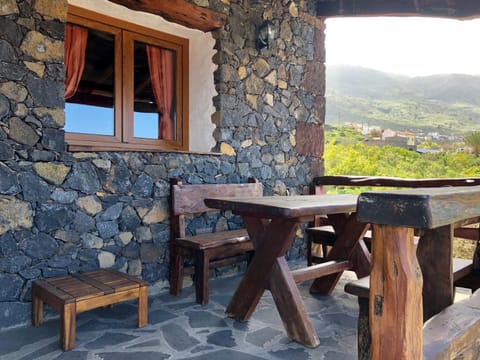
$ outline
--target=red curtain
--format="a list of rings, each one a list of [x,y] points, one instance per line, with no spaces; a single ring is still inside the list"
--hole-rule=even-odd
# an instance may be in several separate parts
[[[65,60],[64,60],[66,69],[65,92],[64,97],[67,99],[73,96],[77,90],[80,81],[82,76],[85,64],[85,52],[87,43],[88,33],[87,29],[69,24],[66,25],[65,48]]]
[[[174,52],[154,46],[147,45],[147,53],[152,87],[155,99],[160,116],[159,125],[159,131],[158,138],[161,139],[173,140],[174,134],[173,121],[171,118],[171,111],[174,95]]]

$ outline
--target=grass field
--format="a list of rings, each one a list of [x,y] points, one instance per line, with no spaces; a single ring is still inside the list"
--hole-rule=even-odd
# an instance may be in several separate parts
[[[476,245],[475,241],[464,239],[456,238],[454,239],[453,250],[453,257],[457,258],[472,259],[475,249]]]

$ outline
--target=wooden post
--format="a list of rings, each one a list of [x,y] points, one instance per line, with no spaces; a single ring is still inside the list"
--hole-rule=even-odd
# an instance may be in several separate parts
[[[372,360],[381,360],[388,359],[403,360],[422,359],[422,329],[423,325],[422,308],[422,287],[423,283],[421,271],[417,260],[413,229],[404,227],[397,227],[385,225],[373,225],[374,238],[372,246],[373,265],[371,276],[369,306],[371,336],[372,334]]]

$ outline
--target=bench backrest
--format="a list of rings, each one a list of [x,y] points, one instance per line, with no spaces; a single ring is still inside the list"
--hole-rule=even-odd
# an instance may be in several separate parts
[[[453,187],[464,186],[476,186],[480,185],[480,178],[476,177],[466,178],[434,178],[416,179],[392,177],[376,176],[332,175],[334,176],[325,176],[315,177],[310,188],[310,194],[322,194],[326,193],[326,186],[340,186],[363,187],[374,187],[411,188]],[[456,236],[473,240],[479,240],[479,233],[478,229],[459,226],[456,230]],[[317,217],[312,225],[317,226],[325,223],[324,219]],[[477,223],[480,221],[480,217],[471,218],[466,224]]]
[[[180,237],[185,237],[185,215],[189,215],[206,212],[215,211],[219,209],[213,209],[206,206],[204,202],[204,198],[227,197],[254,197],[263,195],[263,186],[253,178],[248,178],[248,183],[234,184],[183,184],[177,177],[170,180],[170,191],[171,229],[172,227],[171,236]]]
[[[315,188],[312,192],[317,193],[321,193],[325,192],[324,187],[329,185],[336,186],[350,186],[354,187],[367,186],[373,187],[377,186],[382,187],[391,187],[408,188],[431,187],[458,186],[473,186],[480,185],[480,178],[437,178],[415,179],[377,176],[350,176],[337,175],[333,176],[327,176],[315,177],[313,180],[313,185]]]

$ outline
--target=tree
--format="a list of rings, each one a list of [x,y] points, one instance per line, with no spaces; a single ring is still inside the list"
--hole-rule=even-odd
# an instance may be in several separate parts
[[[375,129],[375,128],[370,131],[370,136],[374,138],[380,138],[382,135],[382,131],[378,129]]]
[[[480,132],[474,132],[464,137],[464,140],[467,145],[471,148],[474,154],[478,157],[480,153]]]

